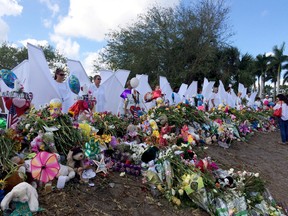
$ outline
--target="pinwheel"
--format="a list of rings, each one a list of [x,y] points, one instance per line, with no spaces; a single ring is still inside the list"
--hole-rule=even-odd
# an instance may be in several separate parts
[[[54,179],[58,173],[60,168],[57,158],[55,154],[44,151],[40,152],[31,160],[31,173],[33,178],[45,183],[46,183]]]
[[[96,155],[100,153],[99,142],[100,141],[95,141],[93,138],[88,141],[90,142],[86,142],[85,145],[85,151],[84,149],[85,156],[91,159],[95,158]]]

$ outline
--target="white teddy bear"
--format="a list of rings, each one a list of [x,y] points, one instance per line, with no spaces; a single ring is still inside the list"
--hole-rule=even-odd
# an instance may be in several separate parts
[[[38,194],[36,189],[31,185],[26,182],[22,182],[18,184],[4,197],[4,198],[1,203],[1,208],[4,212],[7,209],[9,209],[9,205],[11,201],[20,202],[24,203],[27,202],[31,212],[37,212],[38,208],[39,210]]]
[[[59,178],[60,176],[64,176],[65,177],[65,181],[66,183],[73,178],[74,178],[76,173],[75,173],[74,169],[68,166],[64,165],[60,163],[59,163],[60,167],[60,169],[56,177]],[[60,161],[60,155],[56,153],[55,152],[56,158],[57,156],[58,161]]]

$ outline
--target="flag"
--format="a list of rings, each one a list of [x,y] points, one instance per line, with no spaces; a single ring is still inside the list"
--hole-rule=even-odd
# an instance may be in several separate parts
[[[9,110],[8,116],[8,120],[7,125],[8,123],[8,128],[9,128],[14,124],[18,123],[19,122],[19,118],[16,112],[16,108],[15,108],[14,104],[12,104]]]

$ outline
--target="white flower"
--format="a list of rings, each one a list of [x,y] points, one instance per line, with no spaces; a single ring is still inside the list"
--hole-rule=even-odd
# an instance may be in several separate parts
[[[115,126],[113,125],[109,125],[109,127],[107,128],[111,129],[115,129]]]
[[[26,128],[27,130],[30,128],[30,124],[26,124],[25,126],[25,130]]]
[[[172,187],[171,192],[171,193],[174,197],[176,193],[176,192]]]
[[[125,172],[121,172],[119,176],[121,177],[125,176]]]
[[[254,175],[257,179],[259,177],[259,173],[255,173]]]
[[[164,139],[169,139],[171,137],[169,135],[165,134],[163,136]]]

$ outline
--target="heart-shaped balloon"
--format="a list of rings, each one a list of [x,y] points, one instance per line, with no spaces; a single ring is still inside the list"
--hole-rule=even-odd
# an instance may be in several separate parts
[[[26,100],[22,98],[13,98],[12,103],[13,101],[13,103],[16,107],[21,108],[25,106],[26,104]]]

